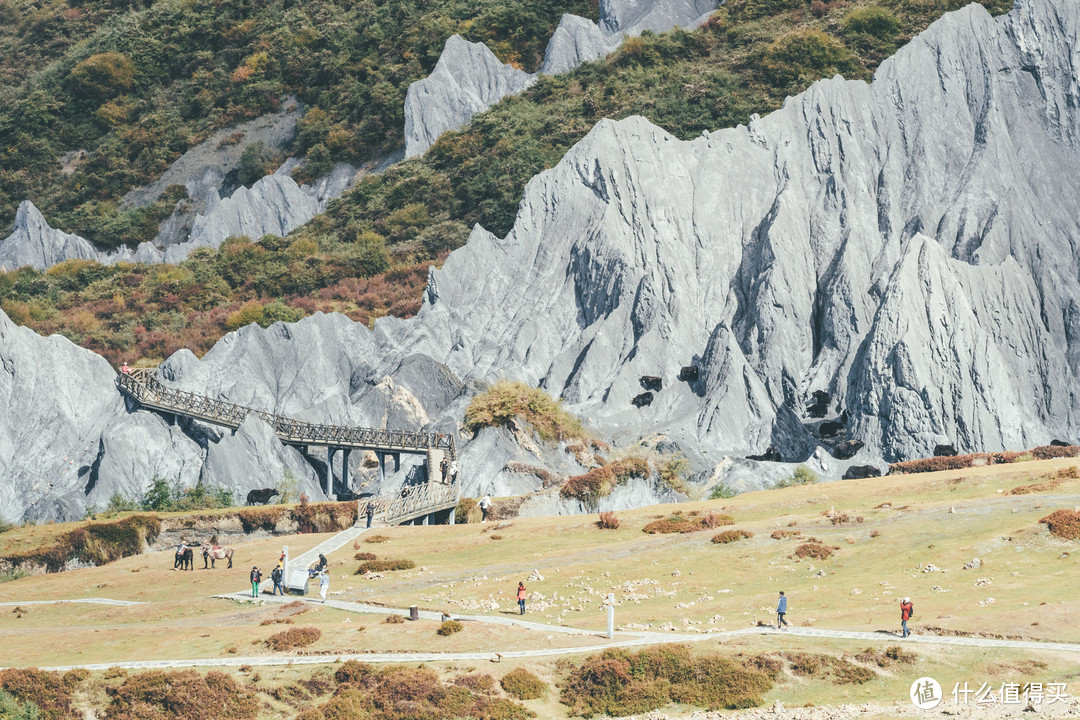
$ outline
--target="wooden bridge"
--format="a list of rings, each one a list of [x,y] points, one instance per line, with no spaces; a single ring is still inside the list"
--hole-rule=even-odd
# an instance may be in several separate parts
[[[131,369],[118,375],[118,387],[134,402],[143,408],[174,416],[182,416],[236,430],[248,416],[258,417],[272,428],[282,443],[295,446],[309,459],[312,447],[327,447],[326,471],[322,480],[324,491],[329,495],[350,494],[348,472],[349,456],[352,450],[369,450],[375,453],[379,461],[381,479],[385,480],[387,458],[393,460],[396,472],[400,467],[400,453],[425,455],[425,468],[428,482],[409,486],[398,495],[377,498],[381,514],[390,525],[407,522],[449,510],[451,521],[458,498],[460,484],[456,481],[443,483],[439,466],[443,458],[456,461],[456,446],[454,436],[446,433],[384,430],[364,427],[311,423],[170,387],[159,381],[156,367]],[[334,460],[339,451],[342,457],[340,476],[335,473]]]

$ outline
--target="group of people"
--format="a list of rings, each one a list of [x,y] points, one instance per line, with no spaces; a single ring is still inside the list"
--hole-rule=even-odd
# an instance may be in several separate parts
[[[911,633],[908,626],[908,621],[913,618],[914,611],[913,604],[910,597],[905,597],[900,599],[901,633],[901,638],[907,638]],[[777,616],[777,630],[783,630],[790,625],[785,618],[788,611],[788,605],[787,598],[784,591],[779,591],[779,597],[776,610]],[[523,604],[523,600],[521,600],[521,592],[519,589],[519,601],[522,605],[522,614],[524,613]],[[523,586],[519,584],[520,589],[523,590]]]
[[[309,578],[318,578],[321,598],[325,602],[329,586],[329,578],[328,561],[324,554],[320,553],[317,562],[308,569]],[[273,595],[285,595],[284,580],[284,564],[286,556],[283,551],[277,564],[271,572],[271,579],[273,583]],[[260,591],[260,587],[263,580],[262,572],[258,566],[253,566],[249,577],[252,588],[252,598],[258,598]]]
[[[449,480],[452,483],[456,482],[459,471],[457,460],[448,460],[445,456],[441,461],[439,467],[440,467],[442,482],[445,483]]]

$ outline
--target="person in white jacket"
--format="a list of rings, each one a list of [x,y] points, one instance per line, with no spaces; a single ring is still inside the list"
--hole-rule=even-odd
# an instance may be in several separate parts
[[[481,500],[479,501],[478,505],[482,513],[482,522],[486,522],[487,517],[492,501],[489,495],[485,494]]]
[[[326,599],[330,582],[328,572],[324,571],[320,574],[319,585],[319,590],[323,603]]]

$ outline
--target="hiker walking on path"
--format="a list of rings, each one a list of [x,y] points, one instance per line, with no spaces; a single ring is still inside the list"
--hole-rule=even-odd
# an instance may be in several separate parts
[[[319,584],[319,589],[322,600],[325,603],[329,587],[329,574],[324,570],[320,575]]]
[[[777,628],[781,630],[790,625],[785,618],[787,611],[787,600],[784,591],[779,591],[779,598],[776,612],[778,617],[777,622]]]
[[[283,580],[283,568],[280,562],[274,569],[271,574],[271,578],[274,586],[273,591],[273,595],[284,595]]]
[[[906,638],[911,634],[908,626],[908,622],[913,616],[913,605],[909,596],[902,599],[900,607],[901,613],[902,638]]]
[[[257,599],[259,592],[259,586],[262,580],[261,572],[257,566],[254,565],[250,573],[250,580],[252,584],[252,597]]]
[[[366,517],[366,527],[371,529],[376,509],[375,508],[375,504],[373,500],[369,500],[365,511]]]
[[[492,501],[489,495],[485,494],[478,504],[480,509],[482,513],[482,522],[486,522],[488,514]]]
[[[525,614],[525,606],[527,594],[526,593],[526,589],[523,582],[519,582],[517,590],[517,600],[521,616]]]

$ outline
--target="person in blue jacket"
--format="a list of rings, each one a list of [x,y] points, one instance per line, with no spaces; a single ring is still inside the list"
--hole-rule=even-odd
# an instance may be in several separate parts
[[[785,618],[787,611],[787,600],[784,591],[780,591],[777,609],[778,621],[777,628],[782,630],[789,625]]]

